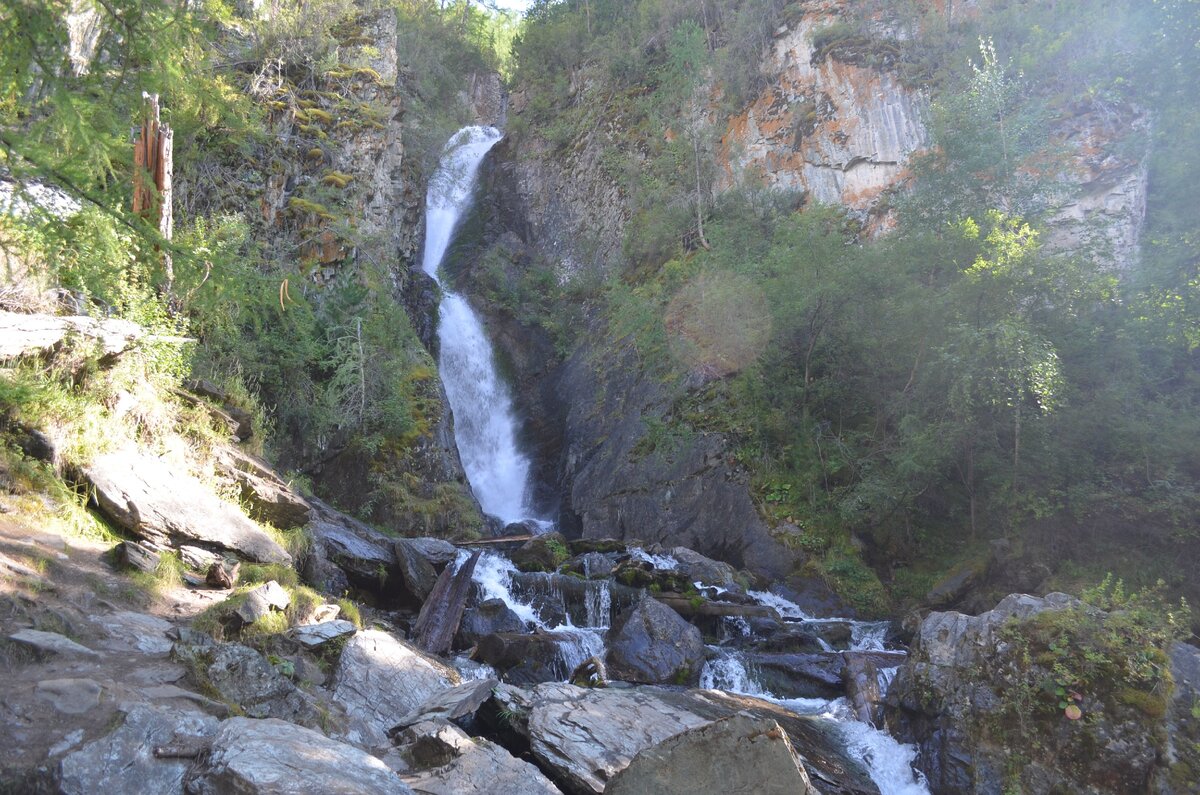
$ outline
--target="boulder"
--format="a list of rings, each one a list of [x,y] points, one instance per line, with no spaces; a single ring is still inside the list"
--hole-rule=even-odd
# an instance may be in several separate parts
[[[1005,597],[991,610],[974,617],[952,612],[931,612],[919,624],[909,660],[900,667],[886,697],[885,718],[897,739],[917,745],[917,764],[926,775],[933,794],[998,791],[1013,785],[1030,792],[1089,792],[1097,795],[1148,791],[1159,754],[1155,737],[1161,726],[1159,697],[1114,679],[1078,695],[1085,720],[1069,720],[1058,707],[1052,686],[1048,693],[1040,683],[1056,681],[1055,654],[1044,634],[1046,614],[1069,610],[1073,614],[1063,620],[1078,632],[1107,637],[1108,615],[1065,594],[1051,593],[1042,598],[1019,593]],[[1082,646],[1071,654],[1082,654],[1087,635],[1076,635],[1074,641]],[[1013,774],[1012,759],[1021,758],[1020,772]],[[1027,692],[1026,701],[1015,701]]]
[[[313,542],[303,570],[306,579],[318,587],[332,593],[342,593],[336,586],[342,583],[370,592],[383,593],[398,574],[392,540],[373,528],[314,499],[312,503],[315,518],[306,526]]]
[[[680,731],[708,724],[709,720],[687,709],[672,705],[645,689],[587,689],[561,684],[543,684],[534,689],[528,723],[532,752],[545,769],[553,770],[556,777],[573,793],[603,793],[608,781],[643,749],[655,745]]]
[[[316,727],[322,724],[323,715],[307,695],[281,674],[259,652],[241,644],[218,644],[214,648],[205,650],[194,647],[177,647],[177,654],[185,659],[193,659],[202,672],[203,681],[196,682],[202,689],[206,686],[211,687],[226,701],[236,705],[252,718],[278,718],[302,725]]]
[[[935,609],[941,609],[953,606],[958,603],[979,580],[980,567],[974,564],[963,564],[950,572],[934,585],[924,598],[923,602],[925,606]]]
[[[426,600],[436,584],[439,572],[419,547],[409,539],[398,539],[394,545],[394,551],[405,588],[418,605]]]
[[[844,694],[843,678],[845,665],[841,654],[829,652],[802,654],[749,652],[745,654],[746,663],[754,670],[756,680],[768,691],[782,698],[809,698],[832,699]]]
[[[365,747],[382,747],[388,744],[386,733],[401,718],[415,710],[436,694],[459,684],[458,673],[384,631],[368,630],[357,634],[346,643],[338,663],[333,682],[333,699],[346,710],[349,724],[346,740]]]
[[[683,691],[662,687],[581,688],[566,684],[546,683],[528,692],[501,685],[495,695],[496,705],[505,710],[517,735],[528,737],[533,755],[564,791],[572,793],[599,793],[637,754],[677,734],[740,714],[777,723],[787,734],[793,748],[799,753],[807,773],[827,795],[878,795],[878,790],[861,764],[846,753],[844,737],[828,720],[797,715],[775,704],[750,697],[703,690]],[[725,792],[712,786],[694,792]]]
[[[258,586],[246,593],[243,603],[237,607],[236,614],[245,624],[250,624],[264,617],[273,610],[278,611],[286,610],[290,603],[290,596],[276,581],[272,580]]]
[[[515,758],[503,748],[483,738],[472,738],[458,728],[446,722],[430,722],[420,723],[419,732],[410,730],[402,740],[412,750],[406,755],[417,764],[423,759],[438,763],[421,772],[404,775],[402,780],[416,792],[431,795],[458,795],[465,793],[480,795],[561,795],[561,791],[532,764]]]
[[[627,766],[613,777],[604,790],[605,795],[693,795],[697,793],[718,791],[725,795],[805,795],[815,793],[802,762],[783,729],[773,720],[737,715],[687,730],[637,753]]]
[[[120,792],[132,795],[152,795],[183,792],[183,779],[192,764],[192,759],[158,758],[153,751],[158,747],[188,741],[198,744],[205,742],[217,732],[218,720],[195,710],[143,704],[122,706],[123,720],[115,730],[65,757],[61,763],[60,791],[66,795],[90,795],[101,792]]]
[[[504,682],[512,684],[531,684],[565,680],[580,662],[600,651],[602,644],[595,634],[580,630],[563,629],[554,631],[539,630],[533,633],[494,633],[479,640],[471,659],[491,665]]]
[[[485,636],[496,633],[520,633],[526,629],[525,623],[502,599],[490,599],[464,611],[454,643],[454,648],[465,649],[475,645]]]
[[[392,735],[421,721],[438,720],[450,722],[469,721],[484,702],[491,697],[493,688],[499,685],[499,680],[492,678],[470,681],[435,694],[410,713],[399,719],[396,725],[388,732]]]
[[[621,616],[613,625],[609,633],[607,662],[610,676],[614,679],[643,683],[697,684],[705,657],[705,649],[700,630],[685,621],[674,611],[653,599],[644,599],[641,603]]]
[[[553,572],[568,559],[569,555],[565,537],[560,532],[552,532],[536,536],[528,541],[510,555],[510,559],[519,570],[527,572]]]
[[[327,795],[407,795],[413,792],[383,762],[355,747],[329,739],[315,731],[274,719],[258,720],[236,717],[223,722],[213,741],[211,751],[187,781],[187,791],[192,795],[305,795],[312,792]]]
[[[1170,650],[1171,671],[1174,687],[1165,717],[1166,742],[1163,756],[1164,766],[1156,773],[1154,791],[1158,795],[1189,791],[1186,787],[1196,787],[1196,775],[1200,768],[1200,716],[1196,711],[1196,705],[1200,703],[1200,648],[1176,642]]]
[[[736,569],[727,563],[714,560],[686,547],[678,546],[671,549],[669,553],[677,562],[677,569],[694,583],[699,582],[705,585],[718,586],[739,592],[743,589],[738,582]]]
[[[338,619],[313,624],[300,626],[291,630],[291,636],[299,643],[306,648],[313,649],[320,647],[331,641],[351,635],[357,631],[355,625],[349,621]]]
[[[258,562],[290,564],[291,556],[270,536],[236,507],[219,499],[209,488],[189,474],[174,470],[155,457],[131,447],[96,457],[83,471],[83,476],[92,487],[98,508],[109,519],[139,537],[158,545],[193,543],[221,548]]]

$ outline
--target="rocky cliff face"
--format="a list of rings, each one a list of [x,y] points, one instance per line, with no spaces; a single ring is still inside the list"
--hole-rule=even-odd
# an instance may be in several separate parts
[[[927,145],[928,137],[923,120],[925,100],[886,69],[847,60],[848,52],[837,56],[817,47],[815,34],[837,21],[847,5],[843,2],[812,3],[793,25],[780,28],[760,71],[767,77],[765,88],[742,112],[730,118],[719,149],[722,171],[718,189],[729,189],[753,174],[767,187],[804,192],[814,201],[858,211],[870,210],[884,191],[895,186],[905,177],[905,164],[911,154]]]
[[[417,334],[428,339],[436,327],[437,295],[416,273],[423,236],[424,175],[418,157],[409,150],[410,125],[423,120],[405,118],[407,99],[399,81],[396,13],[384,10],[359,16],[353,35],[339,52],[344,66],[313,76],[314,86],[301,88],[269,64],[262,65],[251,90],[269,109],[269,138],[248,162],[212,164],[177,181],[176,196],[189,213],[246,212],[247,206],[257,236],[264,240],[267,259],[278,264],[280,281],[291,273],[289,292],[304,294],[318,315],[353,291],[372,290],[374,305],[409,311]],[[452,419],[432,358],[419,342],[398,330],[389,350],[412,376],[411,399],[421,415],[418,429],[402,442],[391,440],[364,451],[349,433],[316,439],[290,430],[277,435],[279,464],[310,473],[320,494],[403,533],[452,534],[475,530],[481,521],[453,442]]]

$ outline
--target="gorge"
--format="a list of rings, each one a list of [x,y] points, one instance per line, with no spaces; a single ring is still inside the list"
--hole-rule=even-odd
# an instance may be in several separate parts
[[[1200,14],[1193,0],[881,2],[874,0],[533,0],[519,16],[488,0],[20,1],[0,8],[0,510],[0,792],[712,793],[1155,795],[1200,792],[1200,589],[1194,576],[1200,512],[1196,219]]]

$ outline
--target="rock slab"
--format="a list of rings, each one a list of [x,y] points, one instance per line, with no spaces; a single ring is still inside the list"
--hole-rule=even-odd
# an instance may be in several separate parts
[[[419,707],[436,694],[459,683],[459,675],[450,668],[427,657],[414,648],[385,632],[368,629],[357,634],[346,643],[339,661],[334,680],[333,699],[345,708],[349,722],[346,739],[364,747],[384,747],[390,744],[385,733],[401,718]]]
[[[676,612],[654,599],[647,598],[615,621],[609,637],[608,667],[611,678],[627,681],[650,684],[697,684],[704,661],[705,650],[702,635],[696,627],[683,620]]]
[[[680,733],[638,753],[627,766],[613,777],[604,791],[606,795],[692,795],[703,792],[719,792],[723,795],[808,795],[815,792],[801,761],[783,729],[773,720],[738,715]]]
[[[96,502],[101,512],[114,522],[140,537],[160,545],[190,543],[219,547],[258,562],[291,564],[291,556],[263,530],[236,507],[219,499],[195,477],[174,470],[155,457],[131,448],[97,456],[83,471],[84,477],[94,489]]]
[[[254,720],[238,717],[223,722],[213,741],[210,756],[188,781],[187,792],[191,795],[302,795],[408,795],[413,792],[383,762],[352,746],[329,739],[317,732],[276,719]]]

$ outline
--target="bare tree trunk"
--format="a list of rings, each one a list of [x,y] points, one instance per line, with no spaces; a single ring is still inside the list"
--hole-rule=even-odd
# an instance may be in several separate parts
[[[710,245],[707,240],[704,232],[703,215],[703,199],[701,173],[699,135],[694,135],[692,139],[693,143],[695,171],[696,195],[696,210],[698,234],[698,239],[701,246],[706,250],[710,250]]]
[[[173,159],[173,133],[170,127],[161,123],[158,95],[144,94],[145,116],[134,142],[134,172],[133,211],[155,225],[163,241],[170,242],[173,234],[172,185]],[[174,275],[171,255],[156,244],[155,249],[161,251],[167,292],[172,288]]]

